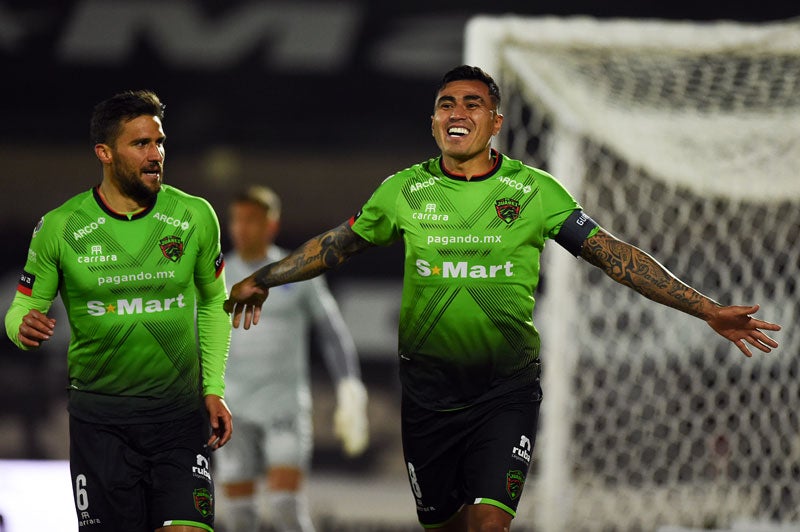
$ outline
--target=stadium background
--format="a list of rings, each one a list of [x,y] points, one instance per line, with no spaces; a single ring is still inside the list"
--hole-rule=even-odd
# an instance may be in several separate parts
[[[4,108],[0,122],[0,170],[4,192],[0,197],[0,235],[6,249],[0,264],[0,298],[5,308],[13,295],[16,277],[24,261],[31,229],[42,214],[100,179],[100,171],[88,140],[88,117],[94,103],[121,89],[153,88],[166,103],[167,159],[165,181],[210,200],[220,215],[224,234],[227,202],[244,184],[263,183],[275,188],[285,203],[279,244],[289,248],[352,215],[380,181],[390,173],[437,153],[428,122],[435,84],[442,73],[462,60],[464,22],[479,13],[708,20],[725,19],[756,22],[796,17],[800,10],[789,3],[674,3],[565,1],[432,3],[414,0],[396,3],[312,0],[289,2],[84,0],[57,2],[0,2],[0,99]],[[322,362],[314,355],[315,435],[314,475],[325,479],[356,479],[363,484],[385,480],[400,488],[401,508],[410,509],[399,446],[397,411],[398,386],[393,357],[402,250],[399,246],[371,252],[328,276],[358,343],[364,374],[371,396],[372,447],[363,457],[346,461],[339,452],[328,424],[334,399]],[[67,458],[64,401],[65,358],[57,343],[40,353],[22,354],[4,337],[0,343],[0,397],[6,406],[0,414],[0,460]]]

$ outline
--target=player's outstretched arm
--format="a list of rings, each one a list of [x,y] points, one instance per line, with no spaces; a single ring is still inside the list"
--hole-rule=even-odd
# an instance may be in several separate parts
[[[233,327],[238,327],[244,314],[244,328],[249,329],[250,325],[258,323],[262,306],[267,297],[269,288],[278,285],[310,279],[345,262],[351,257],[374,245],[358,235],[352,230],[348,221],[309,240],[280,261],[266,265],[232,287],[230,295],[224,306],[226,311],[233,314]]]
[[[705,320],[717,333],[734,343],[748,357],[752,356],[747,344],[767,353],[778,346],[777,342],[762,332],[762,330],[779,331],[781,326],[753,318],[749,315],[758,310],[759,306],[722,306],[679,280],[651,256],[634,246],[618,239],[600,229],[595,235],[585,239],[580,256],[588,262],[600,268],[612,279],[635,290],[649,299]]]

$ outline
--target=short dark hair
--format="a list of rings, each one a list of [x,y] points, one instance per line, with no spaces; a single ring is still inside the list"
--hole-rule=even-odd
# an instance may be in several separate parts
[[[147,90],[129,90],[117,94],[97,104],[93,111],[90,124],[90,137],[93,144],[113,144],[120,133],[123,123],[144,115],[151,116],[156,116],[163,121],[165,106],[154,92]]]
[[[253,185],[239,192],[234,198],[232,204],[241,203],[251,203],[259,206],[265,211],[269,219],[276,220],[280,219],[281,207],[281,202],[278,196],[271,188],[260,185]]]
[[[487,85],[492,102],[499,111],[501,100],[500,90],[494,79],[487,73],[478,67],[466,65],[460,65],[445,73],[436,91],[437,95],[449,83],[462,80],[475,80],[480,81]]]

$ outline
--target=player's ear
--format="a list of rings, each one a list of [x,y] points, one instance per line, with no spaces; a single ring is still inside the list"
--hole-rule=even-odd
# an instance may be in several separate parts
[[[503,122],[504,116],[496,110],[494,112],[495,116],[492,133],[493,136],[498,134],[501,128]]]
[[[434,129],[434,115],[431,115],[431,132],[432,136],[435,136]]]
[[[112,162],[112,157],[111,150],[109,146],[105,144],[97,143],[94,148],[97,157],[101,163],[108,164]]]

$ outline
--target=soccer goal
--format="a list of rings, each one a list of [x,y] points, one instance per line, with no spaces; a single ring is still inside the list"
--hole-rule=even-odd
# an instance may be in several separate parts
[[[800,270],[800,20],[754,25],[725,23],[502,17],[476,17],[467,24],[465,62],[482,67],[496,77],[503,92],[504,127],[497,144],[501,151],[555,174],[603,228],[651,253],[680,278],[723,304],[762,304],[759,317],[782,324],[785,330],[773,335],[782,345],[776,352],[747,359],[701,321],[650,302],[552,244],[543,255],[543,275],[535,319],[542,334],[545,397],[536,456],[516,524],[547,532],[653,530],[663,527],[732,527],[737,521],[777,523],[800,522]]]

